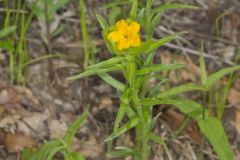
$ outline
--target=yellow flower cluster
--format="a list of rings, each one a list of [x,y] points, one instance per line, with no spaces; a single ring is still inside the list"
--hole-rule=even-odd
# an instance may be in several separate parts
[[[140,29],[140,25],[136,22],[134,21],[129,23],[129,25],[125,20],[121,20],[116,23],[115,30],[109,33],[108,35],[108,39],[116,43],[117,44],[117,48],[120,50],[126,49],[130,47],[136,47],[140,45],[141,43],[141,39],[139,33]]]

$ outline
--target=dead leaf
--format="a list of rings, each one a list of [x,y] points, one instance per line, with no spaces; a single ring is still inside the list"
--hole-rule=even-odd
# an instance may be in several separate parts
[[[174,130],[177,130],[183,125],[185,117],[182,113],[180,113],[173,109],[169,109],[165,112],[164,112],[162,116],[166,121],[170,127],[171,128]],[[187,134],[196,144],[200,144],[201,142],[201,136],[198,128],[195,122],[191,121],[190,121],[187,126],[185,126],[184,130],[183,128],[183,132]]]
[[[98,142],[96,138],[93,134],[90,133],[89,138],[87,141],[80,143],[75,141],[73,145],[72,145],[75,151],[76,150],[78,151],[85,157],[96,159],[103,154],[103,148]]]
[[[31,138],[21,134],[14,134],[8,133],[5,135],[4,142],[5,146],[8,152],[11,153],[15,153],[21,151],[26,147],[31,148],[35,148],[33,147],[37,146],[37,142]]]
[[[239,134],[240,134],[240,107],[238,108],[236,108],[235,117],[236,128]]]
[[[64,136],[68,128],[66,123],[60,120],[52,120],[50,124],[49,125],[50,133],[50,137],[53,139],[62,139]]]
[[[240,91],[236,90],[238,89],[231,88],[228,96],[228,101],[231,106],[236,106],[236,105],[240,107]]]
[[[165,51],[166,52],[161,52],[160,55],[161,63],[164,64],[177,63],[184,64],[185,66],[179,70],[175,71],[171,71],[169,76],[171,81],[176,84],[176,83],[190,81],[195,82],[199,81],[200,73],[200,68],[196,65],[187,60],[183,55],[176,56],[172,57],[174,56],[170,53]]]

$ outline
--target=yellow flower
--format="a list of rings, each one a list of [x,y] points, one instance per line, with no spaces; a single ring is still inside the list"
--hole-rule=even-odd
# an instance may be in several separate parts
[[[139,33],[140,29],[140,25],[136,22],[131,22],[128,24],[125,20],[121,20],[117,22],[115,26],[115,30],[109,33],[108,35],[108,39],[112,41],[117,44],[118,49],[121,50],[126,49],[130,47],[136,47],[140,45],[141,43],[141,39]]]

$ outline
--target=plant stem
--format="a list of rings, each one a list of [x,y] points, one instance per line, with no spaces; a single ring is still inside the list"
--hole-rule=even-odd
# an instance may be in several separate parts
[[[140,120],[140,123],[136,126],[135,130],[136,134],[136,140],[135,138],[136,145],[136,149],[138,152],[139,153],[135,154],[135,160],[148,160],[149,153],[148,140],[148,133],[147,122],[145,119],[142,107],[139,100],[139,84],[138,80],[136,76],[136,69],[137,71],[136,64],[136,57],[134,56],[129,56],[128,59],[126,66],[127,70],[127,78],[129,86],[131,89],[131,93],[130,100],[133,108],[136,109],[138,114],[137,114]]]

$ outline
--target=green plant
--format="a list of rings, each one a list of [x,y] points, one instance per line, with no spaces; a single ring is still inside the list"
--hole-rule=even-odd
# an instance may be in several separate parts
[[[88,67],[84,72],[69,78],[73,80],[96,74],[110,85],[117,89],[121,102],[119,107],[114,125],[113,133],[104,140],[108,143],[108,157],[114,158],[132,155],[135,160],[148,160],[150,155],[150,142],[153,141],[162,145],[166,148],[165,142],[157,135],[153,131],[154,124],[153,109],[154,106],[164,104],[176,106],[182,112],[193,119],[197,122],[203,134],[206,136],[221,160],[233,160],[233,154],[220,121],[209,114],[208,110],[199,103],[183,97],[178,96],[178,94],[191,91],[209,91],[216,81],[228,74],[240,69],[240,65],[223,69],[207,77],[204,59],[202,53],[200,58],[201,78],[201,84],[190,83],[171,88],[167,88],[163,85],[167,82],[158,73],[183,68],[183,64],[155,64],[153,62],[156,49],[168,42],[172,41],[177,37],[186,33],[182,32],[170,35],[158,40],[153,40],[153,34],[156,27],[165,11],[171,9],[185,8],[196,9],[196,7],[182,4],[177,4],[169,3],[158,6],[153,9],[152,7],[154,0],[150,0],[146,1],[146,7],[139,9],[138,0],[132,0],[130,13],[126,20],[122,20],[118,22],[113,26],[109,26],[102,16],[97,15],[98,20],[103,30],[102,32],[103,38],[107,46],[113,57],[107,60]],[[135,148],[130,148],[127,146],[122,146],[116,147],[116,151],[112,151],[112,144],[113,140],[131,129],[135,129]],[[112,77],[108,72],[121,71],[125,78],[125,84]],[[149,86],[149,80],[156,77],[160,82],[156,86],[161,86],[166,88],[158,93],[156,87]],[[138,36],[139,26],[141,26],[145,41],[142,43]],[[116,1],[116,3],[112,2],[108,7],[126,4]],[[128,122],[124,124],[121,123],[125,115],[129,118]]]
[[[80,15],[80,19],[81,29],[83,45],[84,53],[84,66],[83,64],[84,69],[88,69],[87,68],[90,64],[94,64],[95,60],[95,56],[96,52],[94,44],[90,40],[89,34],[88,33],[86,21],[85,8],[85,0],[79,0]]]
[[[4,29],[1,31],[0,36],[1,40],[4,36],[4,40],[0,42],[0,48],[7,50],[9,54],[9,61],[10,79],[13,84],[16,80],[18,84],[25,84],[25,80],[27,75],[27,67],[23,67],[23,64],[27,63],[29,58],[28,52],[28,48],[26,38],[26,33],[29,26],[31,22],[33,15],[31,11],[28,15],[26,11],[25,12],[26,6],[26,4],[19,1],[14,0],[14,1],[13,5],[14,9],[10,9],[9,2],[5,0],[4,4],[6,11],[4,19]],[[33,4],[33,10],[34,10],[38,0]]]
[[[41,31],[41,36],[45,44],[48,45],[48,51],[51,55],[51,42],[53,37],[54,37],[63,31],[64,28],[60,25],[60,23],[61,19],[56,15],[56,12],[63,7],[70,1],[68,0],[41,0],[37,3],[38,4],[34,6],[34,3],[28,2],[28,6],[36,16],[38,19]]]
[[[25,160],[53,160],[55,155],[59,153],[63,155],[65,160],[85,160],[85,158],[79,153],[71,151],[70,148],[74,135],[77,131],[78,128],[83,124],[86,119],[88,114],[88,110],[87,109],[84,113],[75,120],[68,129],[63,139],[56,140],[52,140],[47,142],[41,146],[35,151],[31,151],[30,149],[25,149],[22,153],[22,158]]]

